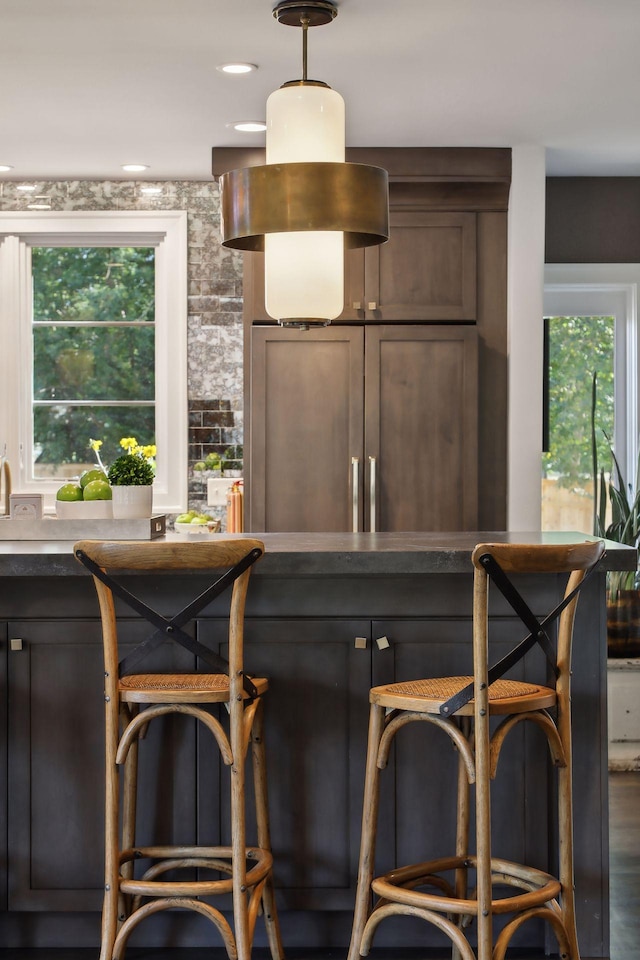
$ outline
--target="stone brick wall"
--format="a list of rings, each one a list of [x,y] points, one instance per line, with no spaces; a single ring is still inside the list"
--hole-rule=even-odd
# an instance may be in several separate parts
[[[139,189],[151,182],[123,181],[37,181],[35,194],[46,198],[54,211],[89,210],[186,210],[188,219],[188,393],[189,417],[189,506],[200,510],[206,502],[206,485],[203,475],[193,471],[193,465],[211,450],[222,453],[229,445],[243,443],[242,257],[222,247],[219,241],[219,194],[217,183],[205,181],[152,182],[163,190],[160,195],[146,196]],[[16,189],[18,181],[1,180],[0,185],[0,211],[26,210],[34,194],[25,195]]]

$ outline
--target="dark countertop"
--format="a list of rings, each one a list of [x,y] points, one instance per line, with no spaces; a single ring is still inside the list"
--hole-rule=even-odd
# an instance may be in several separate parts
[[[283,533],[245,534],[264,541],[267,553],[254,572],[258,576],[394,576],[437,573],[462,573],[471,571],[470,558],[473,547],[480,542],[565,543],[596,539],[580,532],[472,532],[445,533]],[[73,542],[69,541],[29,541],[0,541],[0,577],[12,577],[88,575],[72,555]],[[634,570],[636,565],[636,550],[607,540],[607,553],[602,566],[603,570]],[[171,541],[200,540],[203,535],[197,534],[192,536],[169,533],[165,539]]]

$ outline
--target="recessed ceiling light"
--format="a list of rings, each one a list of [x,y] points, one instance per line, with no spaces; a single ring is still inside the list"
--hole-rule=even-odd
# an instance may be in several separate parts
[[[266,131],[266,123],[262,121],[238,121],[227,124],[226,126],[241,132],[250,133]]]
[[[32,184],[20,184],[15,188],[19,191],[28,192],[33,192],[37,189],[36,185]]]
[[[163,192],[163,188],[158,186],[144,186],[140,188],[140,194],[151,195],[158,195]]]
[[[149,169],[149,165],[137,163],[128,163],[122,165],[122,169],[127,172],[141,172]]]
[[[9,165],[0,164],[0,172],[7,172],[13,169],[13,167]]]
[[[237,75],[241,75],[256,71],[258,69],[257,65],[245,62],[228,62],[216,66],[217,70],[226,74]]]

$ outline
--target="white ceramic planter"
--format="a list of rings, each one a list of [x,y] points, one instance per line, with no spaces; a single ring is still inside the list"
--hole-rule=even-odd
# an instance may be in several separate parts
[[[135,519],[152,517],[153,497],[153,485],[134,485],[132,486],[112,486],[112,506],[114,519]]]

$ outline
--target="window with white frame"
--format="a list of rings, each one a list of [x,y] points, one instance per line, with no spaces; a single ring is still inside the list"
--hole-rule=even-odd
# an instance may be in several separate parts
[[[155,443],[158,449],[153,509],[179,513],[187,502],[186,275],[186,215],[185,211],[83,212],[68,213],[0,213],[0,448],[12,463],[15,491],[44,493],[50,508],[59,485],[93,463],[89,440],[101,439],[106,461],[120,454],[119,438],[134,435],[141,444]]]
[[[628,264],[581,264],[577,265],[548,265],[545,269],[544,308],[548,350],[545,359],[545,370],[550,388],[546,408],[549,419],[548,443],[543,466],[543,529],[592,529],[593,479],[591,448],[591,420],[592,374],[597,371],[596,402],[596,435],[599,467],[608,471],[610,466],[609,445],[610,441],[624,476],[630,483],[635,483],[640,417],[638,386],[639,355],[638,320],[638,295],[640,288],[640,266]]]

